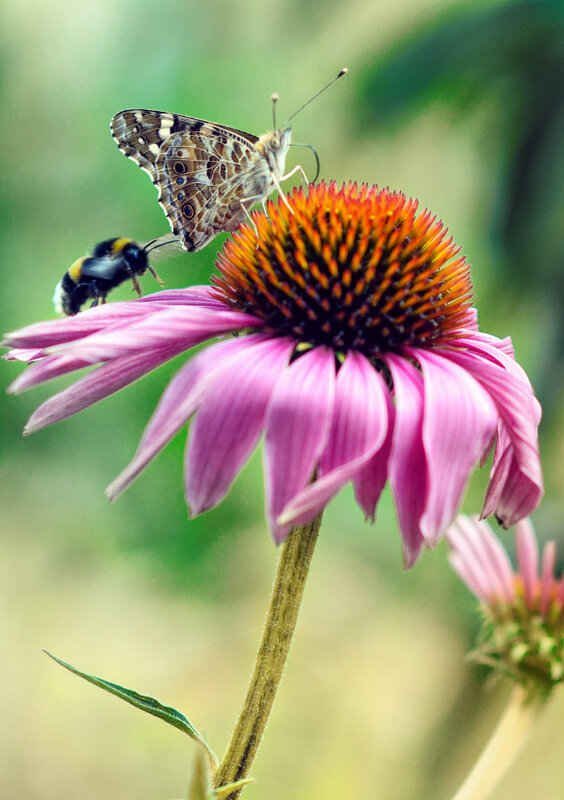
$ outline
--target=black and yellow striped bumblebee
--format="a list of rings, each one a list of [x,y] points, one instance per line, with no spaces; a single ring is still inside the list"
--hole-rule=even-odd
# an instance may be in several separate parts
[[[142,293],[137,277],[142,275],[148,270],[163,287],[163,282],[148,261],[148,254],[153,250],[162,246],[178,244],[177,237],[166,235],[142,244],[138,244],[129,238],[121,237],[106,240],[96,245],[91,254],[77,259],[66,272],[54,289],[53,302],[57,312],[68,316],[77,314],[88,300],[92,300],[92,306],[105,302],[110,291],[127,280],[131,280],[135,291],[139,297]]]

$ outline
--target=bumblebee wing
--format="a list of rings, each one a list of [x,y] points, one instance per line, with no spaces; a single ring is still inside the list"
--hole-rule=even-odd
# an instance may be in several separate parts
[[[113,280],[126,266],[124,259],[115,257],[105,256],[95,258],[86,258],[82,264],[81,273],[81,277],[93,278],[97,278],[105,280]]]

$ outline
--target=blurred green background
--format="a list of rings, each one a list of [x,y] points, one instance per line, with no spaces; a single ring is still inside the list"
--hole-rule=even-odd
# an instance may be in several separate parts
[[[2,327],[5,331],[52,316],[52,287],[73,261],[101,239],[124,234],[142,241],[169,231],[148,177],[118,151],[109,134],[109,120],[119,109],[136,106],[188,113],[260,134],[271,127],[270,92],[278,91],[283,119],[347,64],[351,73],[294,120],[294,139],[316,145],[325,179],[366,181],[414,195],[444,221],[471,262],[481,328],[501,337],[509,334],[546,410],[541,432],[548,495],[534,519],[540,537],[563,540],[564,422],[563,386],[564,206],[564,2],[439,2],[435,0],[350,0],[346,2],[225,0],[207,2],[4,0],[2,28]],[[155,696],[185,712],[221,755],[238,712],[259,637],[277,555],[264,525],[261,456],[256,453],[219,508],[188,522],[182,487],[183,432],[114,505],[107,504],[102,490],[131,459],[145,423],[180,359],[103,403],[26,440],[20,436],[25,420],[53,387],[2,399],[2,528],[0,540],[0,688],[4,722],[0,729],[0,796],[23,799],[178,798],[184,793],[195,748],[177,732],[66,674],[41,653],[42,646],[81,668]],[[412,572],[403,572],[392,502],[385,493],[375,526],[366,525],[348,489],[326,511],[293,650],[246,796],[274,800],[358,798],[448,798],[469,769],[504,704],[508,689],[464,662],[479,627],[472,597],[448,569],[444,544],[424,555]],[[557,693],[511,774],[499,786],[495,798],[561,798],[563,696]],[[207,282],[223,236],[201,253],[169,259],[158,267],[168,287]],[[473,478],[464,508],[479,511],[488,476],[485,469]],[[313,169],[308,152],[295,150],[287,163]],[[21,373],[21,365],[3,364],[4,386]],[[128,286],[112,297],[130,298]]]

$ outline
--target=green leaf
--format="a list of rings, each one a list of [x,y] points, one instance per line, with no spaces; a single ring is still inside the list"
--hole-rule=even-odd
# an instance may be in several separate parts
[[[232,783],[224,785],[215,789],[215,797],[219,800],[224,797],[226,797],[234,791],[242,787],[247,784],[254,782],[255,778],[245,778]]]
[[[254,778],[245,778],[213,789],[211,766],[208,759],[203,758],[203,752],[200,750],[196,757],[196,766],[192,783],[187,796],[187,800],[222,800],[249,783],[254,782]]]
[[[194,777],[188,795],[188,800],[215,800],[215,797],[212,786],[211,772],[209,760],[204,758],[201,750],[197,755],[196,760],[196,767]]]
[[[212,764],[216,766],[218,762],[217,758],[202,736],[183,714],[171,707],[162,704],[154,698],[140,694],[135,691],[84,672],[76,668],[47,651],[43,650],[47,655],[66,669],[98,687],[124,700],[137,708],[166,722],[184,733],[201,744],[207,753]]]

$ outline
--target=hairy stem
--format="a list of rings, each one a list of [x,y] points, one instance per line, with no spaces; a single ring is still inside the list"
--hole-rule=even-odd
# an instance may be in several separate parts
[[[223,759],[214,776],[214,786],[218,787],[238,781],[247,776],[263,735],[281,678],[296,624],[306,580],[322,517],[321,512],[310,524],[292,528],[283,545],[274,585],[268,614],[254,669],[240,715]],[[235,800],[243,789],[240,785],[223,800]]]

